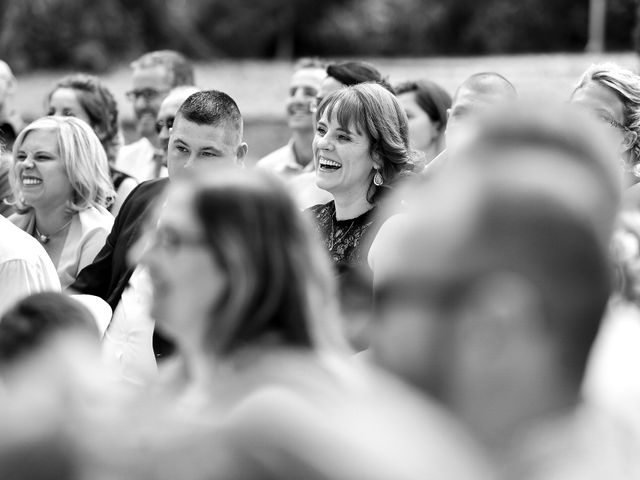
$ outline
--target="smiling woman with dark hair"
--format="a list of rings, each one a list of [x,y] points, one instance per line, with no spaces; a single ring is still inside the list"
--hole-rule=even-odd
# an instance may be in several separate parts
[[[343,273],[346,269],[365,264],[371,242],[380,226],[381,219],[377,218],[379,200],[414,166],[411,162],[413,155],[409,147],[407,116],[394,95],[380,85],[374,84],[359,84],[331,93],[319,106],[316,114],[317,124],[314,146],[317,185],[332,194],[334,200],[326,204],[314,206],[308,210],[315,219],[319,234],[339,273]]]

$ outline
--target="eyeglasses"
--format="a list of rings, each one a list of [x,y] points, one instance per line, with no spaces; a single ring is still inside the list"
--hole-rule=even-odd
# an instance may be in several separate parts
[[[174,123],[175,117],[169,117],[164,120],[158,120],[155,125],[155,127],[157,134],[160,134],[162,130],[166,127],[169,131],[172,128]]]
[[[133,102],[134,101],[141,97],[146,101],[151,101],[166,93],[166,90],[158,90],[151,88],[143,88],[145,89],[140,89],[128,91],[126,94],[128,100]]]

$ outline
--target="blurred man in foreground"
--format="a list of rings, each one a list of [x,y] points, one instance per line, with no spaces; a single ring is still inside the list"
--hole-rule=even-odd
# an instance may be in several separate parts
[[[373,354],[379,363],[449,407],[487,448],[507,478],[634,478],[638,473],[637,456],[629,456],[629,445],[638,446],[626,427],[580,403],[580,389],[587,358],[610,294],[607,245],[620,196],[615,170],[615,159],[607,159],[607,148],[595,125],[574,113],[550,111],[549,115],[532,114],[530,110],[505,112],[479,127],[470,143],[449,158],[450,166],[412,200],[413,210],[396,223],[394,231],[382,246],[387,255],[378,259],[374,273],[377,302],[377,323],[374,327]]]
[[[183,55],[174,51],[164,50],[147,53],[131,64],[133,89],[126,93],[128,98],[132,103],[136,122],[136,130],[141,139],[120,148],[115,167],[131,175],[141,182],[155,178],[167,176],[166,166],[162,165],[164,156],[158,140],[156,129],[156,120],[161,103],[173,87],[185,85],[194,85],[194,77],[193,66]]]

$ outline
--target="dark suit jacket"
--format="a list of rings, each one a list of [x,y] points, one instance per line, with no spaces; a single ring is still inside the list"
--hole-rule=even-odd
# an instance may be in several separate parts
[[[120,300],[122,293],[127,286],[135,266],[128,263],[127,254],[132,245],[139,239],[147,220],[155,205],[168,183],[168,178],[144,182],[136,187],[130,194],[122,206],[104,246],[91,264],[85,267],[79,274],[75,282],[70,288],[80,293],[98,296],[107,302],[114,311]]]

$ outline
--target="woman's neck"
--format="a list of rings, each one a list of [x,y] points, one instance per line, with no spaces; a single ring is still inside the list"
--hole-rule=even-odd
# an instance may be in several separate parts
[[[358,217],[373,208],[373,205],[366,200],[366,195],[360,195],[352,197],[350,196],[334,195],[335,211],[337,220],[349,220]]]
[[[48,208],[40,208],[34,209],[35,215],[35,223],[38,230],[41,234],[51,235],[58,231],[72,219],[73,212],[69,210],[65,204]]]

